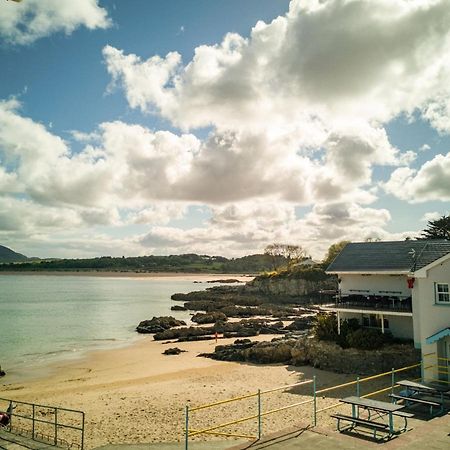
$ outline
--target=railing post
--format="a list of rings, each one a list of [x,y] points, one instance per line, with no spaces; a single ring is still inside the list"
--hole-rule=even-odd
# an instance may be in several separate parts
[[[57,413],[58,411],[56,407],[54,409],[54,440],[55,446],[57,446],[58,432],[58,415]]]
[[[257,395],[258,403],[258,440],[260,440],[262,435],[262,426],[261,407],[261,391],[262,390],[258,389],[258,397]]]
[[[360,397],[360,377],[358,376],[356,380],[357,384],[356,382],[356,396],[359,397]]]
[[[84,450],[84,437],[85,419],[85,414],[86,413],[82,412],[82,422],[81,439],[81,450]]]
[[[393,367],[391,370],[391,394],[395,393],[394,392],[395,378],[395,370]]]
[[[314,374],[313,379],[313,426],[316,426],[317,424],[317,418],[316,395],[316,377]]]
[[[189,405],[186,405],[185,414],[185,450],[188,450],[189,428]]]
[[[424,379],[424,359],[422,358],[420,364],[421,376],[421,380],[422,382],[426,381]],[[437,361],[439,365],[439,360],[437,360]]]
[[[35,404],[32,404],[32,438],[34,441],[35,435]]]
[[[13,419],[12,420],[13,414],[13,410],[14,410],[13,406],[13,402],[10,400],[9,406],[8,409],[10,412],[9,417],[10,415],[9,427],[9,431],[13,430],[12,429],[12,425]]]

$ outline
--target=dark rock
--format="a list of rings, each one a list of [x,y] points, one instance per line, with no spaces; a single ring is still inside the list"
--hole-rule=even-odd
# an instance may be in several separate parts
[[[309,329],[313,326],[313,317],[311,316],[305,316],[307,317],[302,317],[294,319],[294,321],[289,325],[284,328],[285,330],[294,331],[301,331]]]
[[[171,307],[171,310],[174,311],[187,311],[187,308],[183,306],[175,305]]]
[[[166,349],[163,353],[165,355],[178,355],[183,352],[187,352],[184,350],[182,350],[177,347],[173,347],[175,348],[170,348]]]
[[[196,323],[200,324],[215,323],[218,321],[227,321],[227,316],[221,312],[211,312],[209,313],[198,313],[193,316],[191,320]]]
[[[6,372],[0,368],[0,377],[2,377],[6,375]]]
[[[216,280],[208,280],[207,283],[240,283],[242,282],[236,279],[218,279]]]
[[[212,327],[187,327],[185,328],[178,328],[165,330],[155,334],[153,338],[156,340],[168,340],[179,339],[188,337],[197,336],[213,335],[215,331]]]
[[[164,317],[154,317],[150,320],[145,320],[140,322],[136,329],[137,332],[142,333],[157,333],[162,332],[169,329],[173,327],[184,326],[187,324],[184,321],[178,320],[171,316],[166,316]]]

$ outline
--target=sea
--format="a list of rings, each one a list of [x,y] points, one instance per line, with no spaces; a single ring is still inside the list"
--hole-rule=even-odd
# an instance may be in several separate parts
[[[157,316],[171,315],[178,319],[188,321],[191,315],[186,311],[171,311],[170,307],[178,303],[170,299],[173,293],[185,293],[195,290],[202,290],[212,285],[205,283],[201,284],[172,277],[164,279],[90,276],[38,275],[0,275],[0,366],[8,373],[1,382],[25,377],[29,373],[57,361],[78,358],[90,350],[107,349],[127,345],[143,337],[134,331],[140,321]]]

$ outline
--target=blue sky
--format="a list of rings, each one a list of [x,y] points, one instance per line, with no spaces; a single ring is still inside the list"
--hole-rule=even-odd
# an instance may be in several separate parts
[[[321,258],[329,245],[340,240],[397,239],[417,235],[428,220],[449,213],[450,127],[450,70],[446,62],[450,56],[450,34],[445,20],[450,17],[450,7],[446,1],[365,0],[291,1],[280,0],[212,1],[79,0],[70,2],[27,0],[0,4],[0,243],[33,257],[85,257],[103,255],[169,254],[191,252],[237,256],[258,252],[274,241],[301,245],[316,258]]]

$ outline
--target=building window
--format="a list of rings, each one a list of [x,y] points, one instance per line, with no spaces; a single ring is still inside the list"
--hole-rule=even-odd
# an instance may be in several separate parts
[[[447,284],[441,283],[437,283],[436,286],[436,302],[439,303],[446,304],[450,304],[450,298],[449,285]]]

